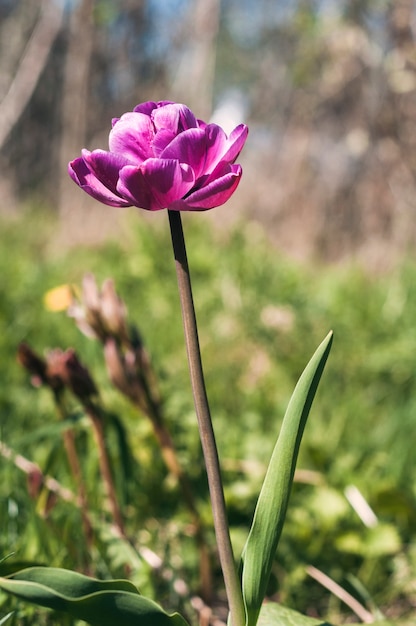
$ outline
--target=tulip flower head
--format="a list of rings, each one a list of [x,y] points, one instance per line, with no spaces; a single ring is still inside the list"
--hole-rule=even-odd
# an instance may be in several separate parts
[[[228,137],[220,126],[199,121],[185,105],[166,101],[140,103],[135,109],[114,120],[109,137],[109,150],[82,151],[82,156],[70,162],[68,170],[71,177],[84,191],[104,204],[117,207],[133,206],[152,211],[164,209],[179,211],[204,211],[224,204],[237,188],[242,174],[241,166],[234,163],[247,139],[248,127],[240,123]]]

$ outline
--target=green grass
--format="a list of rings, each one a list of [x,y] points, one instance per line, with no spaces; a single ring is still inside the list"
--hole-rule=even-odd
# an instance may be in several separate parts
[[[305,574],[309,563],[325,572],[364,602],[362,584],[373,601],[394,616],[408,613],[415,601],[416,553],[415,434],[416,414],[416,262],[406,259],[386,276],[372,276],[353,264],[332,267],[300,266],[283,257],[269,244],[258,226],[250,222],[227,232],[212,228],[206,215],[183,216],[208,392],[224,473],[233,540],[238,553],[244,543],[263,476],[289,398],[300,372],[331,327],[335,334],[332,352],[306,429],[298,468],[313,471],[315,482],[296,481],[269,591],[289,606],[305,612],[318,612],[339,623],[349,614],[347,608]],[[108,444],[114,461],[119,493],[126,514],[128,531],[136,548],[144,544],[172,564],[194,593],[198,586],[195,549],[187,530],[189,521],[171,479],[167,476],[147,422],[108,383],[99,343],[84,338],[66,314],[47,311],[42,303],[45,292],[61,283],[80,284],[84,272],[93,270],[99,282],[110,275],[129,309],[129,318],[139,326],[158,373],[166,415],[182,460],[190,475],[205,519],[211,518],[189,383],[167,217],[158,213],[153,220],[129,219],[119,240],[92,249],[78,248],[59,255],[48,253],[48,241],[53,235],[53,224],[44,226],[36,213],[18,221],[1,223],[0,270],[0,435],[3,442],[35,462],[64,485],[74,489],[62,449],[61,430],[48,390],[34,389],[15,359],[17,345],[24,339],[39,352],[56,347],[74,347],[99,384],[105,407],[120,417],[131,465],[125,468],[115,428],[108,428]],[[171,583],[154,576],[129,548],[108,535],[94,447],[84,419],[74,420],[92,507],[103,529],[90,554],[81,530],[80,513],[71,505],[58,501],[45,516],[45,494],[34,500],[29,497],[26,478],[14,465],[0,457],[0,555],[16,552],[16,558],[77,569],[89,568],[101,577],[126,576],[125,564],[130,563],[131,578],[144,592],[163,601],[168,608],[179,608]],[[377,526],[366,528],[343,494],[349,485],[356,485],[379,518]],[[49,616],[33,618],[33,610],[19,604],[16,624],[64,623]],[[16,604],[0,595],[0,617]]]

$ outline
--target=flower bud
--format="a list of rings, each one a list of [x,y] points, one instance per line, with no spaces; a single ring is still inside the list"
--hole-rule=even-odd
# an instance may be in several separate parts
[[[46,370],[47,368],[46,361],[37,355],[26,343],[23,342],[18,346],[17,357],[18,362],[29,372],[33,375],[32,382],[36,387],[47,382]]]
[[[102,286],[100,308],[101,319],[108,333],[119,338],[121,342],[128,341],[128,332],[126,322],[126,308],[124,303],[115,291],[114,282],[112,279],[106,279]]]
[[[50,387],[54,390],[66,387],[83,403],[89,403],[92,399],[98,393],[95,385],[86,367],[81,364],[74,350],[70,349],[64,352],[58,349],[49,352],[47,356],[47,380]]]

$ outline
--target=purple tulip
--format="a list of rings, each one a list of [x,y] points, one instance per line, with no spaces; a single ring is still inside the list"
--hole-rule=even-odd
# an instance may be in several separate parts
[[[185,105],[164,101],[158,103],[148,102],[136,106],[134,110],[115,119],[109,137],[109,151],[99,150],[90,151],[83,149],[81,157],[70,162],[68,169],[71,178],[88,194],[107,205],[118,207],[133,206],[152,211],[161,209],[199,211],[210,209],[225,203],[238,186],[242,173],[241,166],[234,163],[244,145],[248,131],[247,125],[241,124],[234,129],[228,137],[220,126],[206,123],[196,119],[194,115]]]

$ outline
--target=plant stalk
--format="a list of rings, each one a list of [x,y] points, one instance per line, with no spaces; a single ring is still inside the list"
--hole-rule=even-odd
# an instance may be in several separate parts
[[[83,478],[81,466],[76,446],[74,433],[72,429],[66,428],[63,432],[63,441],[70,468],[78,493],[80,505],[83,527],[88,547],[92,547],[94,534],[89,512],[89,506],[85,484]],[[59,417],[63,420],[67,419],[67,414],[63,404],[63,400],[60,393],[54,391],[53,393],[56,407]]]
[[[107,496],[113,520],[121,536],[126,537],[123,519],[119,505],[111,469],[111,465],[106,445],[102,417],[90,406],[85,408],[92,424],[93,432],[98,450],[98,456],[101,475],[107,492]]]
[[[75,445],[74,432],[67,428],[63,433],[64,444],[67,456],[77,489],[81,506],[81,512],[84,530],[88,546],[91,547],[93,539],[93,533],[91,521],[90,522],[88,511],[88,503],[86,493],[85,485],[83,481],[81,468]]]
[[[168,211],[181,306],[185,338],[191,382],[202,447],[206,468],[219,556],[229,605],[232,626],[244,626],[245,620],[245,612],[240,582],[237,574],[231,542],[228,523],[218,454],[205,385],[190,277],[180,211]]]

